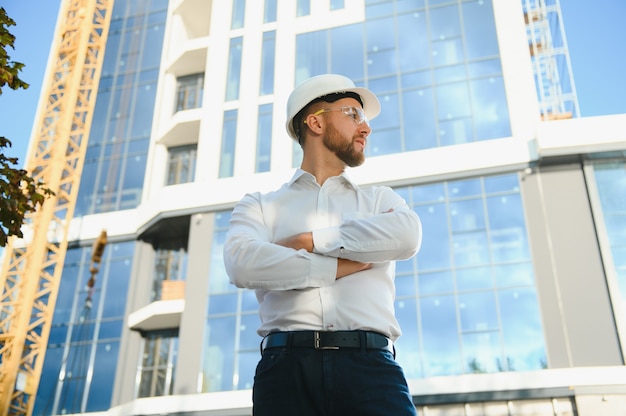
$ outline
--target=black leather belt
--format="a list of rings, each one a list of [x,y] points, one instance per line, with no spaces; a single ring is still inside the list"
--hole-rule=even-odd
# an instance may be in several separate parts
[[[262,341],[260,348],[262,353],[265,349],[290,347],[295,348],[313,348],[317,350],[336,350],[346,348],[355,348],[359,349],[363,346],[367,349],[380,349],[389,351],[396,355],[392,341],[385,336],[376,332],[366,331],[293,331],[291,332],[276,332],[268,334]]]

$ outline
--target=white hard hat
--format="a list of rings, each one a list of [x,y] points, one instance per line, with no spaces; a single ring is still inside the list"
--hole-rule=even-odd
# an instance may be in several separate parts
[[[325,74],[312,77],[299,85],[293,90],[288,99],[287,106],[287,115],[286,128],[288,133],[291,138],[297,141],[298,137],[294,129],[293,122],[294,117],[304,108],[314,100],[329,94],[351,92],[356,93],[361,99],[364,113],[370,121],[380,113],[380,103],[375,94],[366,88],[356,87],[353,81],[345,76],[333,74]]]

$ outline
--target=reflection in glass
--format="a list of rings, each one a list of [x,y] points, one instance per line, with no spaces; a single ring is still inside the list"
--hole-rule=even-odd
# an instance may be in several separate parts
[[[87,302],[87,282],[91,277],[91,247],[69,248],[65,257],[64,272],[60,285],[56,311],[53,319],[50,336],[33,414],[37,415],[102,411],[110,408],[121,334],[126,327],[124,322],[125,308],[135,242],[107,243],[96,278],[91,306]],[[57,403],[53,402],[55,395],[60,398]]]
[[[459,291],[487,289],[493,287],[493,279],[490,267],[470,267],[472,268],[457,269],[456,276],[457,287]]]
[[[502,337],[506,358],[507,367],[504,371],[523,371],[547,368],[541,321],[537,311],[539,307],[537,297],[533,288],[529,287],[520,287],[497,291],[499,310],[502,324]]]
[[[464,373],[481,373],[502,371],[506,368],[501,361],[501,356],[499,334],[496,331],[488,332],[464,333],[462,337],[464,358],[465,356],[464,369]]]
[[[467,59],[477,59],[498,56],[499,50],[493,13],[492,1],[473,1],[471,2],[464,2],[462,6],[462,17],[464,22],[471,22],[471,24],[465,24],[463,28],[467,55]]]
[[[361,48],[353,46],[362,43],[363,35],[361,25],[349,25],[347,26],[342,26],[330,29],[330,40],[329,44],[330,52],[330,72],[342,74],[354,80],[360,80],[364,78],[365,64],[365,56],[362,52]]]
[[[422,359],[424,368],[422,377],[462,374],[463,370],[461,349],[457,325],[456,304],[454,296],[437,296],[420,298],[420,318],[423,355]],[[403,325],[403,333],[417,330],[407,325]],[[402,353],[399,360],[402,364]]]
[[[518,177],[516,173],[403,188],[397,190],[419,215],[423,226],[423,243],[415,262],[398,262],[398,300],[396,308],[403,332],[402,338],[419,339],[421,352],[418,366],[411,360],[403,361],[404,349],[398,360],[412,371],[421,368],[421,377],[479,372],[536,370],[545,367],[545,344],[536,293]],[[410,298],[415,298],[418,311],[418,324],[404,312]],[[408,276],[417,275],[418,289],[414,296],[409,294]],[[533,341],[522,342],[523,337]]]
[[[417,331],[413,331],[403,334],[396,343],[396,349],[402,351],[402,363],[405,374],[408,378],[420,378],[422,373],[422,368],[419,335]],[[418,315],[416,298],[403,298],[396,300],[395,305],[396,316],[403,326],[418,327]]]
[[[461,327],[462,332],[479,331],[484,331],[497,330],[499,327],[497,320],[497,314],[495,294],[491,291],[480,291],[476,292],[458,294],[458,305]]]

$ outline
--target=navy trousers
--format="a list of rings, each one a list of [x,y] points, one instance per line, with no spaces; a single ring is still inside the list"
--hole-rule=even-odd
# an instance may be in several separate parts
[[[312,348],[270,348],[265,350],[257,366],[253,389],[253,416],[329,416],[333,415],[350,416],[417,416],[402,368],[397,364],[391,352],[384,350],[349,349],[333,350],[316,350]]]

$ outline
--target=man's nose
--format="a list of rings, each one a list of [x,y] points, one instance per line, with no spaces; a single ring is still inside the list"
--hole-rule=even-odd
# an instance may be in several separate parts
[[[359,124],[359,132],[365,137],[369,136],[372,130],[368,123],[367,122],[363,122]]]

